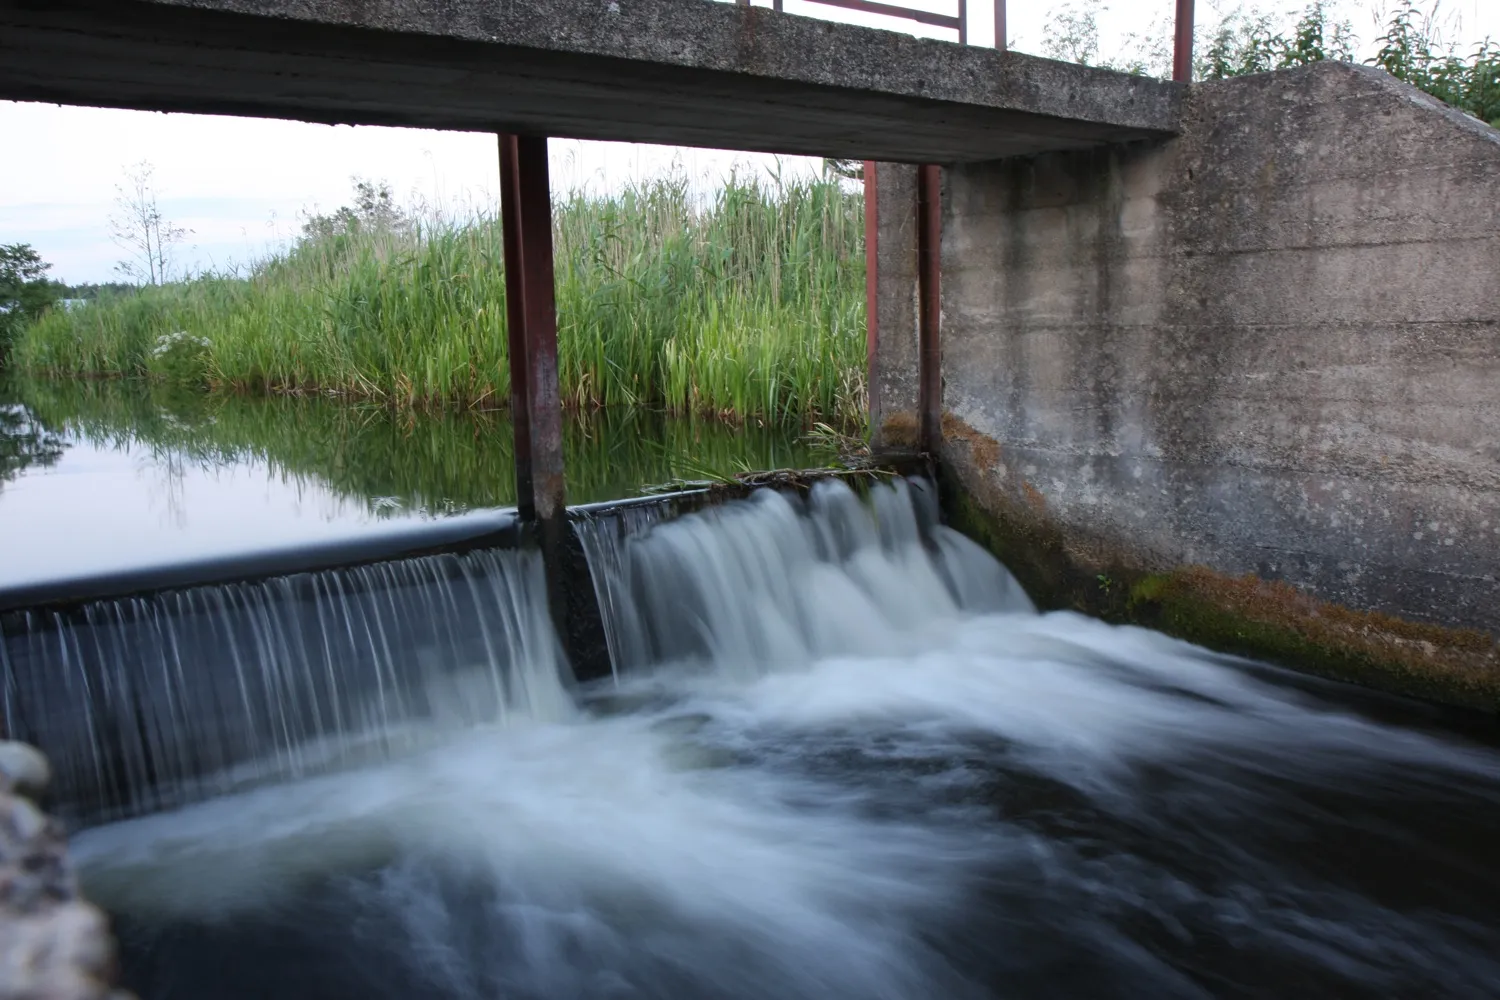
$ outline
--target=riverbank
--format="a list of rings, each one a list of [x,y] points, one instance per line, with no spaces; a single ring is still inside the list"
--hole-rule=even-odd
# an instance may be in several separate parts
[[[555,205],[559,370],[564,402],[574,409],[626,406],[763,424],[862,426],[865,410],[863,199],[836,180],[729,181],[710,201],[699,201],[682,178],[667,176],[604,198],[575,193]],[[467,220],[426,219],[395,227],[353,226],[308,237],[237,275],[209,275],[50,313],[23,332],[13,352],[16,367],[52,376],[133,376],[215,392],[330,393],[413,409],[499,408],[509,396],[502,233],[498,216],[483,213]]]

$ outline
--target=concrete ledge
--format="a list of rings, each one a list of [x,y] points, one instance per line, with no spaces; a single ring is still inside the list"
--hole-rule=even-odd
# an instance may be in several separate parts
[[[1073,609],[1114,623],[1143,625],[1220,652],[1250,657],[1328,679],[1491,714],[1500,713],[1500,642],[1482,630],[1442,627],[1320,601],[1284,581],[1263,580],[1250,573],[1233,577],[1199,564],[1157,569],[1150,554],[1134,550],[1125,542],[1067,524],[1052,515],[1043,496],[1036,490],[1018,500],[1004,494],[973,472],[997,455],[1000,445],[949,415],[945,421],[945,447],[955,461],[945,462],[941,482],[943,506],[951,525],[987,548],[1007,565],[1041,609]],[[897,421],[889,436],[899,436],[903,422]]]

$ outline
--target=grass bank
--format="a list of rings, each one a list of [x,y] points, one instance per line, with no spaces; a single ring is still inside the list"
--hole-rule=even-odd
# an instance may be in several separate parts
[[[626,406],[774,424],[858,424],[865,409],[863,198],[833,180],[731,181],[708,203],[696,200],[685,180],[668,176],[608,197],[574,194],[554,205],[560,377],[565,401],[575,408]],[[47,375],[136,376],[209,389],[280,393],[329,392],[415,408],[500,406],[508,397],[502,231],[497,217],[482,216],[463,221],[427,220],[401,227],[358,227],[305,239],[237,276],[212,275],[51,312],[23,332],[14,351],[17,366]]]

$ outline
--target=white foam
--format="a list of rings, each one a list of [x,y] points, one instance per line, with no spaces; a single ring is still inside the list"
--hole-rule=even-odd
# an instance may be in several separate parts
[[[665,949],[663,961],[693,964],[705,956],[674,953],[684,929],[747,949],[767,978],[745,986],[746,995],[950,996],[923,930],[956,924],[982,871],[1010,881],[1023,898],[1080,892],[1100,908],[1056,932],[1082,948],[1155,969],[1108,921],[1116,909],[1138,908],[1171,925],[1187,910],[1247,933],[1287,936],[1300,906],[1342,907],[1370,939],[1444,944],[1443,931],[1306,877],[1282,891],[1272,863],[1229,835],[1195,830],[1192,851],[1234,855],[1226,892],[1148,860],[1084,851],[1065,837],[1000,820],[974,789],[973,757],[1062,784],[1165,839],[1176,835],[1140,782],[1145,768],[1170,766],[1176,781],[1233,823],[1264,821],[1267,791],[1195,783],[1195,767],[1221,760],[1289,782],[1332,787],[1364,768],[1408,776],[1425,768],[1472,785],[1469,794],[1499,804],[1500,762],[1495,753],[1381,725],[1243,671],[1227,660],[1145,630],[1113,627],[1069,613],[1035,615],[1006,572],[966,542],[921,525],[901,489],[877,496],[873,513],[838,494],[815,497],[811,519],[778,496],[651,529],[617,567],[634,593],[615,597],[651,627],[629,641],[674,653],[674,662],[628,672],[610,698],[614,713],[474,730],[407,758],[85,832],[74,845],[87,890],[109,908],[148,920],[218,920],[278,906],[321,878],[385,867],[372,899],[399,912],[438,970],[458,982],[465,957],[450,946],[455,918],[410,858],[425,859],[499,889],[525,928],[527,965],[559,996],[569,991],[562,940],[587,942],[605,966],[638,948]],[[1339,951],[1350,924],[1327,916],[1303,920],[1311,950]],[[1361,951],[1363,976],[1381,960]]]

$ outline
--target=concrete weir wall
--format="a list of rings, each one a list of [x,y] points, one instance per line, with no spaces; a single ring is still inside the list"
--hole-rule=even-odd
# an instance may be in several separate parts
[[[1500,311],[1500,134],[1376,70],[1329,64],[1195,86],[1185,102],[1177,138],[957,166],[945,171],[942,273],[945,463],[959,489],[956,516],[990,541],[1044,600],[1148,620],[1214,646],[1299,662],[1322,672],[1469,704],[1500,708]],[[910,219],[895,210],[882,217],[880,351],[874,396],[888,444],[900,440],[913,389],[891,373],[912,366]],[[883,167],[881,195],[897,189],[907,167]]]

